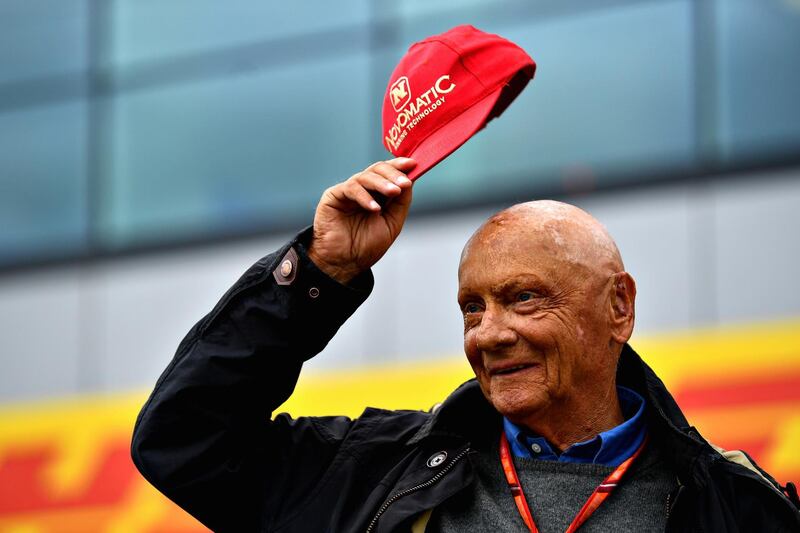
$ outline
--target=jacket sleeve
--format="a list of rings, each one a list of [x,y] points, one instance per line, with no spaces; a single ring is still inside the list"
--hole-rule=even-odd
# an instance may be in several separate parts
[[[344,417],[290,419],[286,414],[271,420],[271,413],[292,394],[303,362],[322,350],[340,327],[370,293],[374,279],[369,271],[345,287],[321,273],[305,254],[310,232],[309,228],[278,252],[267,256],[250,268],[199,323],[187,334],[138,417],[132,440],[133,462],[149,482],[214,531],[252,531],[264,529],[302,501],[327,469],[352,422]],[[293,270],[287,278],[280,275],[280,266],[289,258]]]

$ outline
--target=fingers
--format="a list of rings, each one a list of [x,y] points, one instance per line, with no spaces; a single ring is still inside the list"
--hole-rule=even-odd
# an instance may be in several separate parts
[[[407,158],[398,158],[393,160],[377,162],[358,174],[354,175],[341,185],[341,192],[345,198],[356,203],[361,207],[370,211],[377,212],[381,210],[383,204],[389,199],[401,196],[405,197],[409,195],[403,195],[404,190],[412,188],[413,183],[399,168],[413,168],[417,163]]]
[[[382,174],[374,171],[365,171],[355,176],[353,181],[359,184],[368,190],[377,192],[386,197],[391,197],[399,195],[404,188],[408,188],[411,184],[410,180],[403,175],[388,178]],[[403,179],[409,182],[404,183]]]
[[[333,187],[326,192],[337,208],[348,210],[353,208],[347,204],[356,203],[360,208],[374,212],[381,211],[381,206],[376,199],[390,198],[399,195],[402,191],[400,187],[380,175],[373,173],[362,172],[342,183]]]
[[[416,162],[407,158],[397,158],[392,160],[377,162],[343,182],[327,190],[324,196],[328,198],[331,205],[339,209],[350,210],[355,203],[362,209],[372,212],[379,212],[387,202],[397,202],[404,204],[410,201],[410,195],[403,194],[414,185],[402,170],[414,168]]]
[[[381,210],[380,206],[373,196],[365,187],[354,180],[350,180],[332,189],[331,192],[341,203],[346,204],[348,201],[356,204],[363,209],[368,211],[377,212]]]
[[[364,172],[366,173],[371,172],[384,177],[402,188],[406,188],[411,186],[411,181],[402,170],[408,171],[416,166],[416,162],[407,158],[397,158],[392,160],[377,162],[367,168]]]

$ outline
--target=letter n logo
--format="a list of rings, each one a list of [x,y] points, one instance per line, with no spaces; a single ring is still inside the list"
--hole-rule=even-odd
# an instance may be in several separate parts
[[[389,94],[394,110],[398,112],[409,103],[411,97],[409,81],[406,76],[401,77],[392,84],[389,90]]]

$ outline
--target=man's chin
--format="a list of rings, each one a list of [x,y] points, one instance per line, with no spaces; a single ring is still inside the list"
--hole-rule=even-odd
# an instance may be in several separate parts
[[[546,404],[546,399],[544,395],[527,392],[522,394],[517,391],[493,391],[489,400],[497,411],[502,415],[516,424],[522,423],[523,420],[528,420],[543,408]]]

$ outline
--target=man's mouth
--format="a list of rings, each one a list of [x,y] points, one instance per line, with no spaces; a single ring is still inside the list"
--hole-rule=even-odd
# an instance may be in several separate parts
[[[535,366],[530,364],[521,364],[497,370],[492,372],[493,375],[507,375]]]

